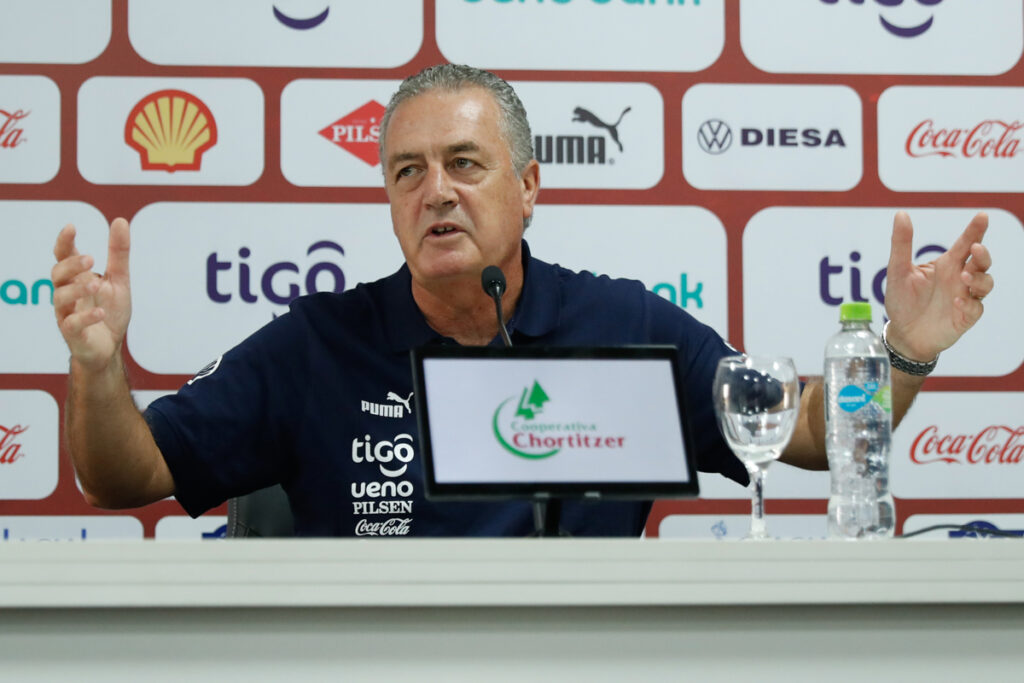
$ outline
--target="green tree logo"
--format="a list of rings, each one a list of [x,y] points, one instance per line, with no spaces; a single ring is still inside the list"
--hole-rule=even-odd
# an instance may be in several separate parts
[[[543,412],[543,406],[551,400],[539,383],[535,380],[531,386],[524,387],[513,417],[528,420],[533,420],[537,414]],[[549,457],[559,452],[561,448],[555,448],[539,452],[528,452],[514,446],[502,433],[500,416],[506,405],[515,400],[514,395],[509,397],[499,405],[492,419],[492,428],[495,438],[504,449],[517,456],[530,459],[541,459]]]
[[[543,405],[551,400],[539,383],[535,380],[532,387],[524,388],[516,414],[528,420],[532,420],[537,414],[543,412]]]

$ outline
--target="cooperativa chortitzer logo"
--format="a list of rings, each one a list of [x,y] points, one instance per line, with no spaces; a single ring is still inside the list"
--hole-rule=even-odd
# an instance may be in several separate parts
[[[510,396],[500,403],[494,413],[492,420],[493,434],[503,449],[516,456],[534,460],[548,458],[564,450],[581,452],[596,449],[614,449],[623,448],[626,436],[599,434],[597,424],[579,419],[565,419],[560,416],[566,411],[555,411],[558,415],[544,419],[538,419],[552,399],[538,381],[534,380],[532,384],[524,387],[517,403],[515,395]]]

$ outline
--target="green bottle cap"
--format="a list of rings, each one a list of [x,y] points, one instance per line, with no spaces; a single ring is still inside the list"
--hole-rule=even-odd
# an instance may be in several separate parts
[[[871,302],[849,302],[841,304],[840,309],[840,322],[855,321],[865,321],[870,322],[872,319]]]

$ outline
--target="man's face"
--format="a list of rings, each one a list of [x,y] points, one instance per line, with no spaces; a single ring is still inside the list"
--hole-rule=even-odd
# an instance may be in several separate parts
[[[399,104],[391,118],[383,152],[386,190],[389,198],[394,230],[415,282],[423,287],[460,277],[478,277],[485,266],[494,264],[507,271],[519,267],[524,219],[532,214],[537,188],[537,164],[533,160],[521,178],[513,168],[509,148],[499,129],[500,111],[489,91],[471,86],[456,92],[432,90]]]

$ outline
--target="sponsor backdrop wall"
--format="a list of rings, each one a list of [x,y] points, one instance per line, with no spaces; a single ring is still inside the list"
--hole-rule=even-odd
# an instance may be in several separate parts
[[[379,116],[401,77],[446,59],[491,68],[517,86],[531,118],[543,189],[528,239],[536,254],[571,267],[636,278],[750,352],[792,354],[804,376],[820,373],[824,340],[834,331],[841,301],[870,300],[880,318],[893,211],[908,208],[915,223],[915,257],[924,262],[943,252],[977,209],[988,210],[997,284],[982,322],[945,356],[893,443],[892,478],[900,528],[977,520],[1024,530],[1024,268],[1024,4],[1019,0],[387,0],[371,3],[352,0],[10,0],[0,21],[0,534],[3,539],[205,538],[223,533],[224,507],[194,522],[170,499],[144,509],[110,514],[91,509],[81,496],[60,437],[68,355],[53,321],[49,275],[55,234],[68,221],[78,226],[81,249],[104,259],[107,223],[118,215],[132,219],[134,317],[127,341],[127,362],[139,406],[175,389],[222,351],[283,311],[291,298],[307,292],[345,289],[390,273],[402,260],[391,231],[376,149]],[[657,503],[647,535],[732,537],[746,533],[747,491],[719,477],[702,477],[699,501]],[[822,537],[829,477],[776,465],[767,480],[769,527],[783,537]]]

